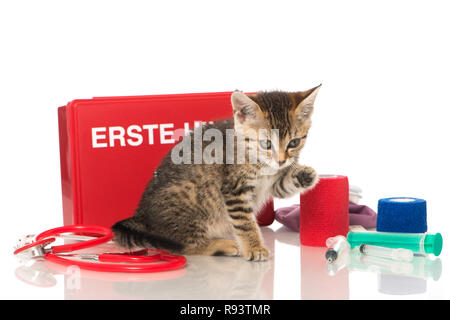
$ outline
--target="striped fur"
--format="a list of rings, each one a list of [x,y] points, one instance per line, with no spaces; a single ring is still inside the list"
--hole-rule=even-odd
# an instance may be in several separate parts
[[[317,176],[313,168],[298,165],[299,154],[304,145],[311,123],[310,119],[314,100],[319,87],[307,91],[290,93],[278,91],[259,93],[253,96],[247,96],[240,92],[233,93],[232,100],[234,115],[233,119],[221,121],[195,130],[219,129],[225,142],[227,129],[233,129],[242,139],[234,138],[235,157],[238,144],[244,142],[247,148],[245,156],[247,161],[251,150],[257,150],[259,160],[255,163],[211,164],[176,164],[172,162],[170,151],[157,170],[158,174],[149,182],[133,217],[118,222],[112,227],[117,244],[127,247],[140,246],[162,248],[185,254],[192,254],[242,256],[248,260],[259,261],[268,259],[270,253],[264,245],[255,217],[261,207],[271,196],[285,198],[312,187],[317,182]],[[270,151],[262,149],[259,139],[249,133],[256,129],[264,129],[271,133],[274,129],[278,129],[278,137]],[[292,148],[288,147],[289,142],[296,138],[300,138],[300,143]],[[204,142],[203,147],[207,146],[210,141]],[[192,161],[195,154],[192,149]],[[227,154],[224,146],[223,155]]]

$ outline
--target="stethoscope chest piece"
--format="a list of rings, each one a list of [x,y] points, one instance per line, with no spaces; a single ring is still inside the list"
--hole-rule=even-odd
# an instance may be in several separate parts
[[[20,242],[16,247],[14,254],[20,259],[26,260],[40,258],[44,258],[46,253],[48,253],[51,249],[44,248],[51,243],[55,241],[55,238],[47,238],[41,240],[30,242],[32,243],[24,242],[21,247]]]

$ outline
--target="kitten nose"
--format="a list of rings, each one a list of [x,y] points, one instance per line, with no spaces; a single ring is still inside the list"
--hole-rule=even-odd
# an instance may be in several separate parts
[[[287,161],[285,160],[278,160],[279,167],[280,166],[281,166]]]

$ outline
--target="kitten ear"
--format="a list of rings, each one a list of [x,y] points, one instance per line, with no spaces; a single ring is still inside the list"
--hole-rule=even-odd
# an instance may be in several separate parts
[[[307,91],[299,92],[295,92],[294,96],[297,103],[297,106],[295,110],[295,113],[298,119],[303,120],[309,119],[311,116],[313,111],[314,103],[316,97],[318,92],[322,85],[321,84]]]
[[[249,125],[258,122],[262,116],[262,112],[258,104],[241,91],[236,90],[232,93],[231,97],[231,101],[233,108],[235,123]]]

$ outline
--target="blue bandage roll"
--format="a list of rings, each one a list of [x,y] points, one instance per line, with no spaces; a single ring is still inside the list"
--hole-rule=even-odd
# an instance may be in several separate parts
[[[422,233],[427,232],[427,223],[426,200],[408,197],[396,197],[394,198],[390,198],[380,199],[378,203],[378,210],[376,230],[386,232]]]

